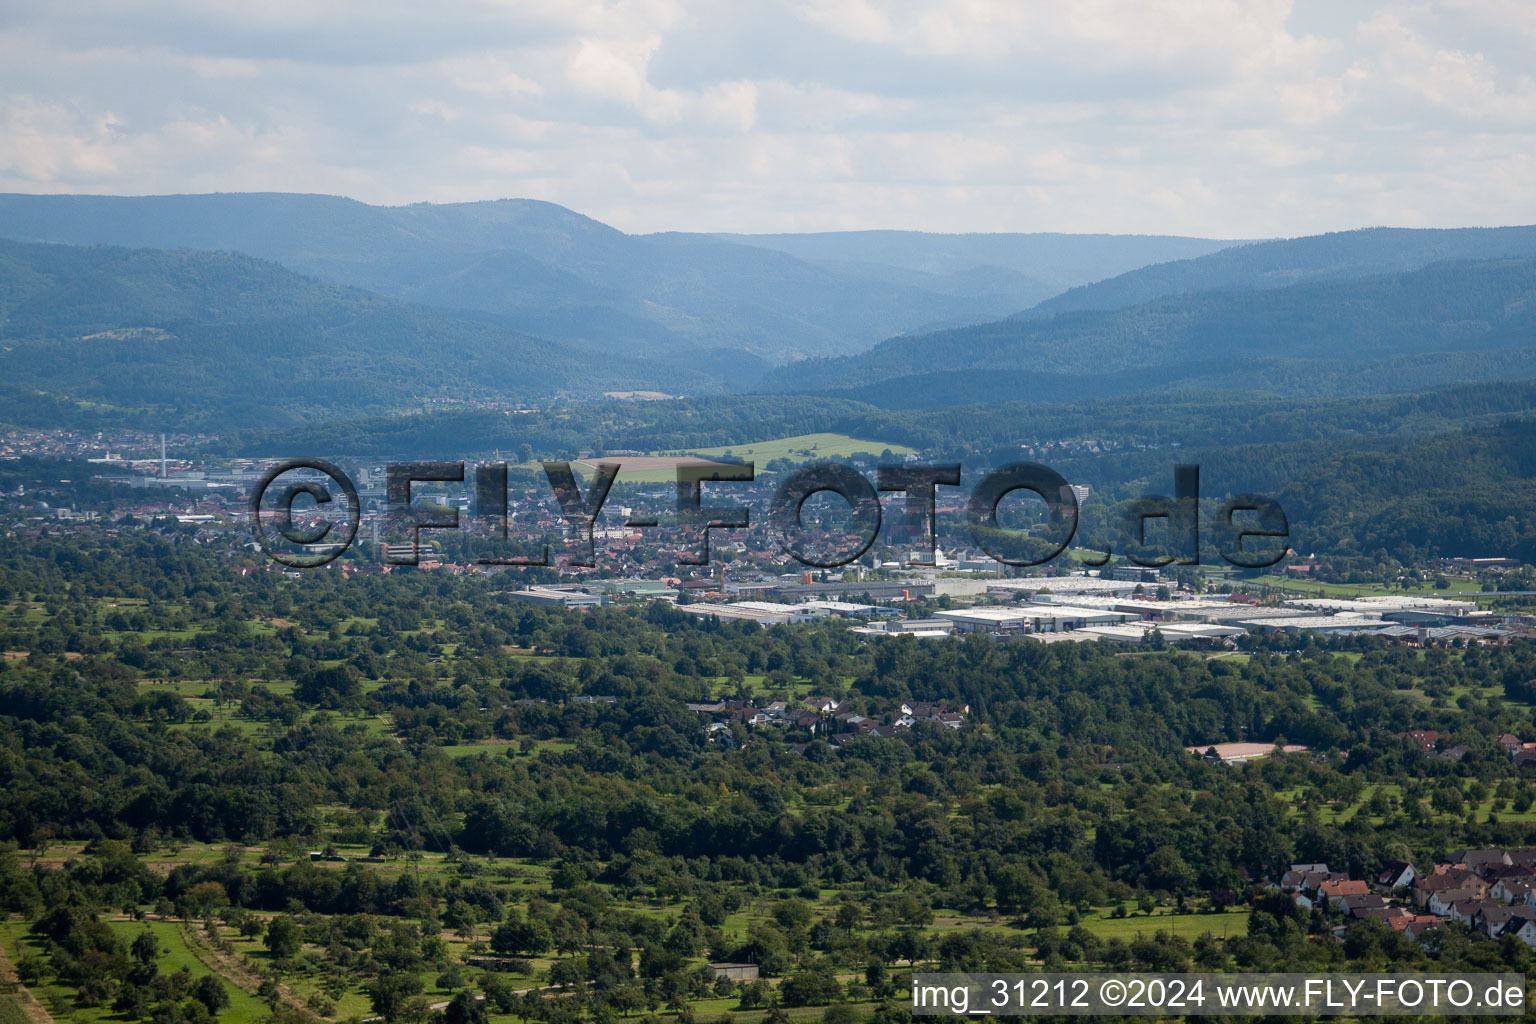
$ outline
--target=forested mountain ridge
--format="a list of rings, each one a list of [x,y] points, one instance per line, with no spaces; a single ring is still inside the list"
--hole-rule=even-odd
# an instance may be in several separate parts
[[[754,245],[752,237],[685,234],[630,235],[554,204],[529,200],[377,207],[329,195],[222,194],[144,197],[0,195],[0,236],[64,243],[241,251],[337,283],[360,287],[401,300],[507,316],[524,333],[661,359],[711,360],[722,378],[756,377],[765,362],[856,351],[891,335],[935,325],[984,321],[1007,314],[1068,287],[1150,262],[1210,251],[1228,243],[1195,239],[1098,237],[1082,243],[1067,236],[991,254],[1003,262],[989,265],[987,251],[1020,236],[938,236],[954,263],[940,273],[911,268],[913,249],[924,236],[889,239],[882,248],[897,262],[886,266],[879,251],[856,267],[801,260],[778,245]],[[1059,262],[1053,252],[1084,250]]]
[[[1430,557],[1509,557],[1536,564],[1536,420],[1526,419],[1403,443],[1355,446],[1304,465],[1279,492],[1294,519],[1308,524],[1314,550],[1367,554],[1386,552],[1404,562]]]
[[[1121,310],[1067,312],[1044,320],[1011,319],[978,326],[890,339],[863,354],[837,359],[807,360],[773,371],[766,379],[770,390],[831,392],[896,406],[911,404],[928,375],[969,371],[975,374],[973,401],[1003,398],[995,390],[1009,378],[992,375],[1022,372],[1060,376],[1063,398],[1094,397],[1071,389],[1098,380],[1101,394],[1117,385],[1123,393],[1190,380],[1242,390],[1251,366],[1272,370],[1276,360],[1296,361],[1316,379],[1298,393],[1330,393],[1341,375],[1358,377],[1362,364],[1447,353],[1528,347],[1536,327],[1536,258],[1441,263],[1411,272],[1350,281],[1317,281],[1266,290],[1216,291],[1169,297]],[[1105,376],[1125,375],[1120,385]]]
[[[1237,364],[1226,358],[1094,374],[1049,374],[1024,369],[992,370],[980,375],[975,369],[941,370],[822,392],[827,395],[893,410],[936,410],[985,403],[1039,403],[1128,402],[1144,397],[1177,404],[1236,396],[1243,399],[1282,396],[1317,398],[1414,392],[1454,382],[1468,385],[1536,376],[1536,347],[1500,349],[1496,360],[1479,351],[1417,353],[1349,364],[1349,373],[1341,373],[1339,359],[1254,358]]]
[[[1020,443],[1081,445],[1090,440],[1140,452],[1166,463],[1165,449],[1325,441],[1342,443],[1387,436],[1419,436],[1493,424],[1536,407],[1536,378],[1522,381],[1461,385],[1412,393],[1302,399],[1204,392],[1175,395],[1148,395],[1060,404],[999,403],[895,412],[843,399],[801,395],[720,395],[672,401],[570,403],[535,413],[460,411],[404,416],[384,416],[306,427],[232,431],[209,449],[212,455],[244,455],[292,447],[301,437],[324,440],[327,449],[359,454],[402,453],[417,457],[453,456],[503,446],[508,435],[550,454],[584,446],[599,438],[606,446],[652,452],[732,446],[805,431],[837,433],[907,445],[946,459],[960,459],[978,466],[1016,457]]]
[[[1094,501],[1123,501],[1143,493],[1166,491],[1174,461],[1199,465],[1203,496],[1214,498],[1237,493],[1269,493],[1284,507],[1290,524],[1290,544],[1305,556],[1313,552],[1334,559],[1369,559],[1415,566],[1446,557],[1501,557],[1536,563],[1536,417],[1526,414],[1430,435],[1329,437],[1253,443],[1211,443],[1185,448],[1055,460],[1053,467],[1075,482],[1090,484],[1099,495]]]
[[[1218,252],[1178,261],[1150,265],[1107,279],[1069,289],[1017,315],[1021,318],[1035,319],[1075,310],[1122,308],[1173,295],[1216,290],[1279,288],[1309,280],[1343,280],[1406,272],[1440,262],[1536,256],[1536,225],[1490,228],[1424,229],[1374,228],[1236,245]]]
[[[0,241],[0,363],[8,420],[36,425],[70,425],[74,409],[119,420],[229,427],[304,421],[320,409],[342,417],[411,409],[430,397],[532,399],[562,394],[597,396],[606,388],[708,383],[705,377],[677,368],[591,353],[527,336],[489,318],[476,322],[304,277],[269,262],[229,253],[75,247]]]

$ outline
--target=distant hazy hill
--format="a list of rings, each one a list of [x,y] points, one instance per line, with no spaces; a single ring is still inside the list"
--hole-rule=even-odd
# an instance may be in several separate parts
[[[776,371],[768,380],[774,390],[823,391],[892,408],[1017,399],[1072,400],[1180,386],[1320,394],[1412,387],[1531,374],[1531,352],[1512,352],[1521,366],[1504,366],[1491,350],[1525,350],[1536,335],[1536,258],[1438,264],[1408,273],[1359,280],[1310,282],[1281,288],[1178,295],[1118,310],[1069,312],[1045,319],[1013,319],[937,333],[891,339],[858,356],[801,362]]]
[[[1216,290],[1280,288],[1310,280],[1360,278],[1416,270],[1437,262],[1536,256],[1536,226],[1492,228],[1432,229],[1375,228],[1234,246],[1195,258],[1149,265],[1103,280],[1075,287],[1018,315],[1024,318],[1040,318],[1075,310],[1124,308],[1167,296]]]
[[[945,294],[972,296],[1038,293],[1042,299],[1084,282],[1099,281],[1141,266],[1203,255],[1243,243],[1172,236],[1144,236],[1043,233],[945,234],[888,230],[794,234],[716,235],[712,237],[783,252],[851,275],[914,285]]]
[[[755,379],[765,364],[808,356],[852,353],[900,332],[991,320],[1029,306],[1065,288],[1143,265],[1212,251],[1228,243],[1176,238],[1028,235],[931,236],[907,232],[793,236],[628,235],[554,204],[525,200],[380,208],[337,197],[283,194],[220,194],[195,196],[127,197],[0,195],[0,237],[52,242],[235,251],[281,263],[294,270],[417,303],[502,314],[527,333],[588,344],[601,350],[682,360],[728,379]]]
[[[700,374],[558,345],[524,335],[489,319],[473,322],[348,288],[314,281],[269,262],[225,253],[61,246],[0,242],[0,418],[8,422],[72,425],[107,420],[232,426],[300,422],[412,409],[427,399],[487,399],[523,401],[563,394],[592,397],[607,389],[705,384]]]

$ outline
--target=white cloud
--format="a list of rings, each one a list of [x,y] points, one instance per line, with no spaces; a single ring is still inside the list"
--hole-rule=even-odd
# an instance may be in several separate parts
[[[1169,232],[1252,238],[1380,223],[1438,224],[1535,222],[1536,86],[1527,67],[1536,10],[1527,0],[1449,0],[1351,9],[1317,0],[1079,0],[1065,5],[996,0],[574,0],[462,0],[448,5],[151,0],[129,7],[103,0],[69,0],[6,12],[0,26],[0,190],[148,193],[250,189],[336,192],[375,202],[445,201],[521,195],[552,200],[630,230],[808,230],[858,227]]]

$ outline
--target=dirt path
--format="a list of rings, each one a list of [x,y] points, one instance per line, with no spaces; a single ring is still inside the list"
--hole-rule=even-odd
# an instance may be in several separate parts
[[[16,1001],[33,1024],[55,1024],[54,1019],[49,1012],[30,992],[20,981],[9,959],[3,944],[0,944],[0,984],[8,988],[14,987]]]
[[[209,944],[190,925],[182,924],[180,930],[188,947],[202,964],[210,970],[254,997],[265,979],[249,968],[237,955],[226,953]],[[316,1013],[286,985],[279,980],[277,984],[281,1000],[314,1019],[324,1021],[332,1020]]]
[[[514,990],[509,994],[514,995],[524,995],[531,992],[541,992],[560,989],[560,985],[551,984],[526,989]],[[444,1000],[428,1004],[428,1009],[435,1011],[443,1010],[449,1005],[449,1001]],[[377,1016],[362,1017],[362,1024],[371,1024],[382,1020],[384,1018]],[[477,1001],[484,1002],[487,998],[483,993],[472,997]],[[591,986],[597,982],[589,980],[585,984]]]

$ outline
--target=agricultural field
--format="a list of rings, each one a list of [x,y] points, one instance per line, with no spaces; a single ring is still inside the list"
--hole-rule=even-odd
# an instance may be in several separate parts
[[[835,460],[848,457],[861,452],[878,456],[887,450],[898,456],[917,454],[914,449],[900,444],[854,438],[848,435],[828,433],[815,433],[733,446],[699,449],[688,453],[703,458],[732,457],[765,463],[780,459],[799,461]]]
[[[752,461],[758,468],[776,460],[785,459],[795,462],[834,461],[860,453],[878,456],[887,450],[898,456],[915,455],[915,450],[901,444],[858,439],[847,435],[830,433],[814,433],[745,444],[656,454],[638,457],[614,457],[624,466],[618,480],[630,483],[668,483],[675,480],[675,465],[719,459],[726,461]],[[575,463],[576,470],[586,477],[595,471],[596,459]]]
[[[330,1021],[367,1019],[376,1005],[366,978],[351,978],[333,962],[334,954],[313,932],[333,925],[305,911],[240,911],[204,882],[174,904],[164,902],[103,918],[109,933],[126,949],[146,934],[152,936],[156,974],[219,978],[229,998],[217,1019],[235,1024],[258,1024],[280,1011]],[[181,844],[147,853],[141,861],[157,878],[187,872],[274,871],[353,880],[365,875],[393,888],[453,890],[468,877],[509,904],[550,907],[571,895],[570,881],[538,861],[509,858],[472,858],[457,851],[371,856],[367,847],[328,842],[323,853],[281,846],[245,847]],[[1031,950],[1037,931],[991,912],[937,917],[900,890],[866,893],[855,888],[802,886],[725,902],[738,905],[720,918],[718,935],[727,942],[741,942],[764,929],[838,927],[850,940],[899,941],[919,956],[950,956],[952,944]],[[407,928],[422,937],[409,988],[427,1010],[442,1010],[459,991],[508,988],[519,998],[534,997],[597,949],[592,934],[568,946],[556,933],[553,947],[529,951],[488,975],[477,965],[497,959],[496,923],[453,922],[436,916],[402,918],[385,928]],[[1248,913],[1180,912],[1145,902],[1128,913],[1106,906],[1084,910],[1078,924],[1099,941],[1129,943],[1163,934],[1185,940],[1244,935]],[[674,934],[693,917],[695,903],[672,888],[598,882],[577,883],[617,912],[636,916]],[[749,1008],[735,985],[690,997],[684,1005],[652,1008],[663,1019],[726,1015],[732,1020],[756,1024],[770,1007]],[[32,990],[57,1018],[91,1024],[119,1019],[109,1004],[93,1004],[83,989],[57,979]],[[13,962],[38,963],[50,945],[23,921],[0,922],[0,943]],[[33,864],[67,871],[107,852],[75,844],[19,853]],[[847,996],[837,1004],[853,1012],[853,1020],[873,1014],[883,1003],[861,987],[862,970],[838,974]],[[820,1020],[820,1007],[782,1006],[791,1020]],[[524,1009],[487,1013],[492,1022],[524,1020]],[[783,978],[772,978],[757,999],[773,1000]],[[902,994],[899,964],[893,994]]]
[[[0,992],[0,1024],[34,1024],[17,997],[8,993]]]
[[[1410,587],[1401,587],[1370,583],[1352,584],[1307,580],[1289,576],[1266,575],[1257,577],[1252,582],[1293,593],[1298,596],[1348,599],[1390,594],[1412,594],[1453,598],[1460,596],[1472,598],[1482,591],[1481,584],[1465,579],[1448,579],[1446,588],[1438,588],[1430,584],[1421,584]]]

